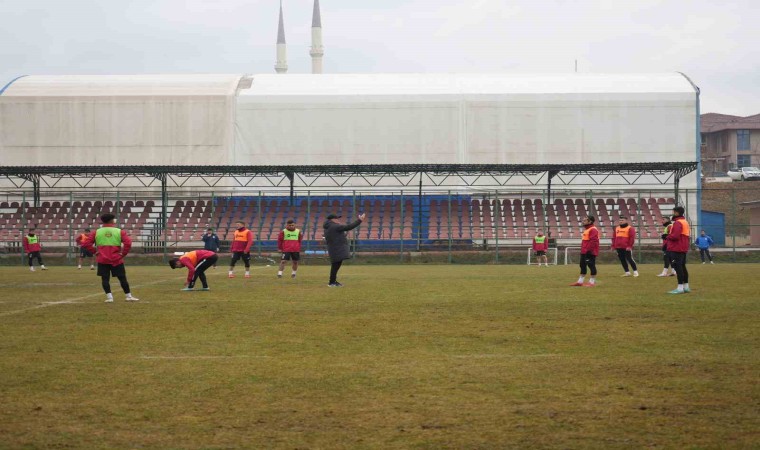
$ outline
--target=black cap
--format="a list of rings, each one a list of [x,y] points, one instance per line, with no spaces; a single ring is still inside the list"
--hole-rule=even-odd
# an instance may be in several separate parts
[[[343,216],[334,214],[330,214],[327,216],[327,220],[336,219],[336,218],[340,218]]]

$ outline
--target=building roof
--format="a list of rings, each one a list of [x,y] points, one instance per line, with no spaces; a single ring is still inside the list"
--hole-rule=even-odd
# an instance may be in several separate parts
[[[715,113],[701,114],[701,133],[710,133],[728,130],[751,129],[760,129],[760,114],[753,115],[745,117]]]

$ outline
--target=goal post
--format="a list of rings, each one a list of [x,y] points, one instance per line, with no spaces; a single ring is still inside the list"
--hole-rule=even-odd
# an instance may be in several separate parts
[[[547,251],[547,260],[551,265],[557,265],[558,261],[558,248],[549,248]],[[533,249],[530,246],[528,249],[527,261],[527,265],[535,265],[537,264]]]
[[[575,262],[570,258],[572,258],[570,255],[571,250],[573,252],[577,251],[578,255],[580,252],[581,247],[566,247],[564,251],[564,264],[567,265]]]

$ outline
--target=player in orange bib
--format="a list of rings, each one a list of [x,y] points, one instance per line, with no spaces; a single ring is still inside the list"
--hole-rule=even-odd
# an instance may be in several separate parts
[[[232,256],[228,276],[230,278],[234,278],[234,267],[238,260],[242,259],[245,266],[245,278],[250,278],[250,251],[253,241],[253,233],[245,227],[244,221],[237,221],[236,224],[237,228],[234,233],[231,249]]]
[[[169,264],[172,269],[183,267],[188,268],[188,274],[186,284],[182,291],[193,291],[197,280],[200,279],[203,291],[208,291],[209,288],[205,274],[206,269],[213,266],[217,261],[218,257],[215,252],[204,250],[194,250],[186,253],[180,257],[170,260]]]
[[[88,237],[91,232],[90,228],[85,228],[83,233],[76,237],[76,242],[80,249],[80,254],[78,258],[78,269],[81,269],[83,261],[88,257],[90,261],[90,270],[94,270],[94,255],[83,248],[84,243],[88,238]]]
[[[582,221],[584,228],[582,235],[580,262],[580,275],[578,281],[569,286],[578,286],[595,287],[597,271],[596,266],[596,258],[599,252],[599,234],[598,230],[594,225],[596,219],[592,216],[587,216]],[[588,283],[583,283],[587,273],[587,269],[590,270],[590,278]]]

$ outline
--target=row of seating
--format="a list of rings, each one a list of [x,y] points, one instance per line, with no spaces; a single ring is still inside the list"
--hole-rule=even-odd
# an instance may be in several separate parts
[[[139,238],[153,238],[158,234],[172,241],[196,241],[207,227],[215,228],[221,240],[231,240],[238,220],[254,231],[259,240],[274,241],[288,219],[294,219],[309,239],[321,239],[323,224],[328,214],[342,215],[347,222],[363,211],[368,219],[356,232],[359,239],[378,240],[413,239],[448,240],[530,239],[538,229],[551,231],[553,237],[562,239],[579,237],[581,218],[589,213],[597,216],[599,228],[605,238],[611,232],[619,215],[626,215],[639,230],[641,238],[655,238],[659,236],[662,213],[668,211],[674,203],[673,198],[600,198],[592,200],[577,198],[558,198],[546,205],[541,199],[514,198],[482,199],[459,196],[451,199],[441,196],[431,196],[418,203],[418,199],[391,197],[297,199],[292,205],[288,199],[237,197],[208,200],[180,200],[167,205],[166,229],[160,224],[161,203],[151,200],[106,201],[44,202],[36,208],[14,202],[0,202],[0,240],[20,239],[24,225],[35,224],[43,240],[68,241],[70,233],[79,234],[85,227],[97,228],[99,215],[105,212],[119,213],[118,224]]]

